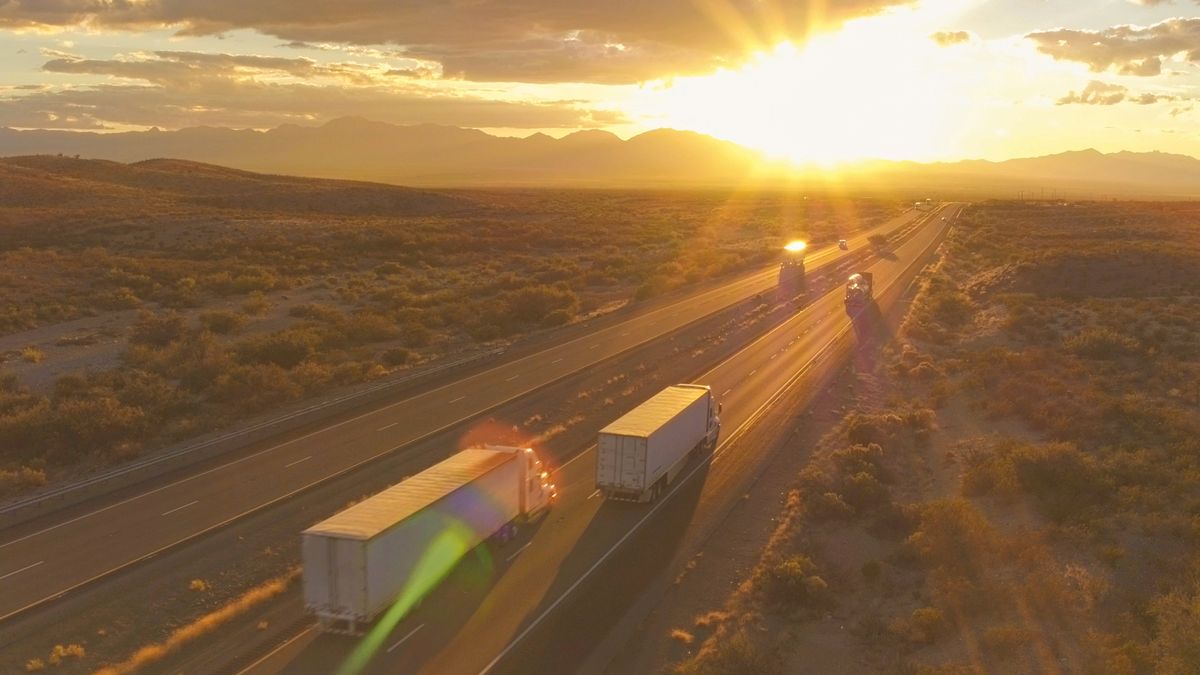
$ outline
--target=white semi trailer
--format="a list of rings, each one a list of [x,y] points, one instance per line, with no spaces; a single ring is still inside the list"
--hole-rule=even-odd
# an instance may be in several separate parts
[[[356,634],[386,608],[397,604],[405,614],[437,585],[469,551],[491,537],[510,535],[516,523],[531,518],[548,509],[557,495],[541,462],[532,449],[493,446],[465,450],[305,530],[302,534],[304,603],[325,632]]]
[[[599,432],[596,486],[606,498],[643,502],[652,501],[658,497],[697,451],[715,447],[720,430],[719,409],[709,388],[702,385],[681,384],[668,387],[606,427]]]

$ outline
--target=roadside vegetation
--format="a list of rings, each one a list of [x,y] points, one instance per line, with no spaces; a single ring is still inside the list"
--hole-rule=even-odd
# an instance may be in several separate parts
[[[825,243],[898,214],[894,203],[716,192],[484,191],[425,192],[377,185],[270,178],[183,162],[153,162],[131,165],[43,157],[1,160],[0,174],[22,187],[0,212],[0,340],[19,341],[11,351],[0,350],[0,497],[35,488],[74,470],[126,460],[146,452],[330,390],[383,377],[456,353],[464,353],[645,299],[697,282],[768,263],[784,241],[798,236]],[[57,323],[83,326],[56,334]]]
[[[896,340],[876,367],[853,373],[860,396],[856,406],[821,442],[790,495],[753,573],[719,610],[682,627],[695,639],[671,668],[676,673],[847,672],[965,673],[984,672],[1200,673],[1200,312],[1200,208],[1195,204],[1025,204],[996,202],[971,207],[951,233],[938,266],[923,274],[922,287]]]

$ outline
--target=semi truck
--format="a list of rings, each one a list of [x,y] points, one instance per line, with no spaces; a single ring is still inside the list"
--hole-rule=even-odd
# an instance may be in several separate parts
[[[703,385],[681,384],[668,387],[599,431],[596,471],[596,487],[607,499],[642,502],[651,502],[661,495],[691,458],[703,449],[710,450],[715,447],[720,429],[720,405],[716,403],[709,387]]]
[[[315,616],[323,632],[357,634],[387,607],[397,607],[402,616],[433,590],[467,553],[490,538],[506,539],[515,533],[516,524],[529,520],[550,509],[557,492],[537,454],[530,448],[490,446],[466,449],[401,482],[310,527],[302,533],[303,593],[306,609]]]
[[[853,315],[859,313],[873,301],[873,274],[869,272],[858,272],[851,275],[847,282],[844,301],[847,311]]]
[[[793,242],[784,249],[783,257],[780,263],[778,275],[778,286],[780,290],[789,295],[795,295],[806,289],[806,273],[804,256],[807,245],[803,242]]]

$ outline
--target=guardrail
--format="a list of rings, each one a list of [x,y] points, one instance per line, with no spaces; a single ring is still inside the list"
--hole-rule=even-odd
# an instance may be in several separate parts
[[[60,508],[97,496],[103,492],[112,490],[201,461],[306,423],[313,413],[324,411],[330,414],[355,405],[420,379],[502,354],[507,350],[501,347],[443,363],[393,379],[358,388],[352,391],[206,439],[158,452],[151,456],[116,467],[85,478],[59,485],[32,495],[0,504],[0,527],[11,526],[40,514],[49,507]]]

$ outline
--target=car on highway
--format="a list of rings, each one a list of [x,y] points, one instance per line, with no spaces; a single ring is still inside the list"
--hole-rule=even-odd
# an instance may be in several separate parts
[[[848,250],[848,244],[847,240],[843,239],[839,239],[837,243],[838,243],[838,248],[842,250]]]

